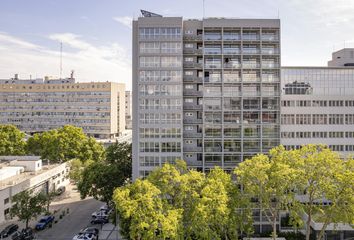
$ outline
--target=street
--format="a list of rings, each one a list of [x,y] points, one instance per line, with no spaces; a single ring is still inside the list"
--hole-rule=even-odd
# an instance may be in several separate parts
[[[36,233],[36,239],[41,240],[70,240],[82,229],[88,226],[92,226],[90,223],[92,212],[97,211],[104,203],[91,198],[81,200],[79,194],[73,185],[69,185],[65,193],[61,196],[53,201],[50,207],[50,211],[52,212],[56,210],[55,219],[58,223],[53,223],[52,227]],[[99,240],[112,240],[121,239],[116,230],[114,224],[109,223],[102,226],[100,225],[95,225],[100,231]],[[24,228],[24,222],[12,221],[0,226],[0,231],[6,226],[12,223],[18,224],[20,229]],[[32,220],[29,225],[32,229],[40,218],[39,216],[36,220]],[[65,216],[60,220],[59,215],[65,210]],[[11,239],[9,236],[6,240]],[[67,208],[70,211],[67,213]]]

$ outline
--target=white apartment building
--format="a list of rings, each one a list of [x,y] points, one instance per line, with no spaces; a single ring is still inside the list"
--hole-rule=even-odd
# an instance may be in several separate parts
[[[188,166],[206,172],[217,165],[230,172],[240,162],[260,152],[266,152],[275,146],[279,145],[280,137],[280,23],[279,19],[236,19],[214,18],[199,20],[185,20],[181,17],[164,17],[154,14],[150,14],[133,21],[133,178],[145,176],[156,167],[167,162],[173,162],[177,159],[184,159]]]
[[[19,79],[17,75],[11,79],[0,79],[0,124],[13,124],[26,133],[31,134],[61,127],[65,125],[73,125],[82,128],[85,133],[96,138],[112,138],[120,135],[125,129],[125,84],[108,82],[87,82],[77,83],[73,77],[65,79],[30,79],[25,80]]]
[[[56,190],[60,187],[65,186],[69,183],[69,164],[67,163],[48,165],[42,165],[42,160],[37,156],[0,156],[0,224],[10,219],[10,209],[12,205],[11,199],[16,194],[26,190],[42,191],[46,193]]]

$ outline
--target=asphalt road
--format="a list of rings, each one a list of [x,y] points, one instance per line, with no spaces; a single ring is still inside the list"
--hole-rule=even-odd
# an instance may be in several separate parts
[[[103,205],[103,203],[93,199],[87,199],[83,200],[80,200],[76,202],[68,203],[61,205],[56,206],[63,209],[69,208],[69,214],[66,214],[62,219],[58,219],[58,223],[53,224],[52,228],[48,228],[44,230],[37,233],[37,240],[71,240],[81,229],[91,225],[90,223],[92,211],[93,212],[97,210]],[[98,225],[96,226],[99,228],[101,227]]]

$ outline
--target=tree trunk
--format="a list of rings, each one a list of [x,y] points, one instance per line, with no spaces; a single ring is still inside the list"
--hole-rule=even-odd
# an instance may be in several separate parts
[[[325,230],[327,228],[328,224],[326,223],[324,223],[320,232],[318,236],[317,235],[317,240],[322,240],[324,236]]]
[[[28,227],[29,219],[27,217],[26,222],[26,230]]]
[[[311,227],[310,228],[311,220],[311,214],[310,212],[307,218],[306,225],[306,240],[310,240],[310,231],[311,233],[310,229]]]
[[[276,221],[276,220],[277,219],[275,215],[273,218],[273,224],[272,222],[273,228],[272,236],[273,240],[276,240],[277,236]]]

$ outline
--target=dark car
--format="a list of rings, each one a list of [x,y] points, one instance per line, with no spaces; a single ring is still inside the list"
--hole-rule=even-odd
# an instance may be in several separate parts
[[[12,233],[16,232],[18,228],[19,228],[17,224],[11,224],[7,226],[7,228],[6,226],[4,230],[0,232],[0,236],[3,238],[10,236]]]
[[[28,229],[22,229],[22,231],[20,231],[14,232],[16,233],[12,235],[12,240],[33,240],[34,238],[34,234],[31,228],[26,228]]]
[[[64,193],[66,189],[65,186],[62,186],[58,188],[56,192],[57,197],[58,196]]]
[[[105,224],[109,222],[108,218],[104,217],[98,217],[94,219],[92,221],[91,219],[91,224]]]
[[[47,226],[47,225],[51,224],[54,220],[55,217],[50,215],[49,216],[45,216],[41,218],[39,222],[35,225],[36,230],[42,230],[46,228]]]

